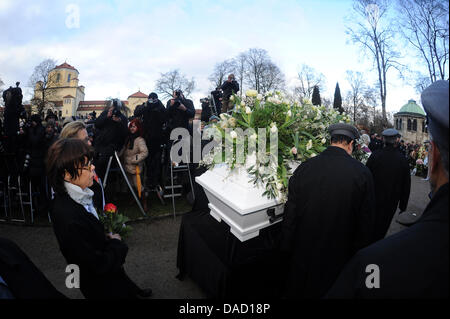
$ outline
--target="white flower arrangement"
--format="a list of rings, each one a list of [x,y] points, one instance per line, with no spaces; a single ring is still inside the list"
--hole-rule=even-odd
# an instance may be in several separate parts
[[[258,150],[260,141],[265,141],[266,149],[270,144],[270,136],[278,136],[277,153],[277,159],[268,151],[262,154],[258,152],[255,163],[248,164],[239,162],[235,153],[227,158],[224,155],[224,142],[222,146],[222,156],[208,156],[201,163],[209,168],[220,162],[225,162],[231,170],[238,167],[245,167],[250,175],[254,184],[261,184],[266,187],[263,196],[283,202],[287,201],[288,180],[292,173],[290,168],[293,162],[300,163],[314,157],[327,148],[329,139],[328,126],[334,123],[348,121],[348,116],[322,106],[316,107],[305,100],[303,104],[288,101],[284,99],[281,92],[268,92],[264,94],[259,94],[254,90],[248,90],[242,99],[236,95],[231,96],[236,105],[242,105],[243,107],[235,109],[231,115],[221,113],[219,122],[212,125],[226,138],[226,129],[230,127],[244,131],[248,129],[254,130],[250,134],[246,143],[244,138],[240,139],[235,130],[228,134],[235,148],[244,147],[244,161],[250,156],[249,141],[256,145]],[[265,129],[266,135],[262,140],[258,133],[260,128]],[[271,159],[268,163],[261,160],[263,156]]]

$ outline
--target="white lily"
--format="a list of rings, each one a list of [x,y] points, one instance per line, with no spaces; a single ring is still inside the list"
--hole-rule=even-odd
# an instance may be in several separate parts
[[[312,140],[310,139],[307,144],[306,146],[306,150],[308,150],[312,148]]]

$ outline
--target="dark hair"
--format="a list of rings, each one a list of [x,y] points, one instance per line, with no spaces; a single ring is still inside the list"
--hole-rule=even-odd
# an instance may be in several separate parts
[[[64,180],[65,172],[68,172],[72,178],[78,178],[81,174],[79,168],[84,166],[94,157],[94,149],[83,141],[75,138],[69,138],[65,139],[61,139],[52,144],[48,151],[46,161],[46,166],[47,176],[50,184],[56,193],[61,194],[67,193],[64,185]]]
[[[397,136],[383,136],[384,142],[387,145],[395,145],[397,140]]]
[[[337,134],[331,136],[331,144],[338,143],[342,143],[351,144],[349,143],[353,140],[351,138],[345,135],[341,135]]]

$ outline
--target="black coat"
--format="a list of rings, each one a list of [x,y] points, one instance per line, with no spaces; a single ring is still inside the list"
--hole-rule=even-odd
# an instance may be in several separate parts
[[[27,151],[30,156],[29,170],[30,176],[41,176],[45,174],[45,160],[47,148],[47,142],[45,138],[45,129],[40,122],[34,127],[30,127],[27,131]]]
[[[21,88],[18,87],[14,88],[11,87],[3,92],[2,96],[5,103],[4,116],[4,130],[6,135],[10,137],[16,135],[19,130],[19,118],[25,111],[22,102],[23,97]]]
[[[81,205],[72,200],[67,194],[61,195],[56,193],[51,213],[53,227],[60,249],[68,264],[77,264],[80,269],[80,289],[84,296],[89,299],[121,298],[134,298],[139,289],[127,276],[123,267],[128,250],[127,246],[124,242],[114,239],[107,239],[105,235],[104,226],[96,217],[91,214]]]
[[[108,157],[114,154],[114,151],[120,151],[124,144],[126,138],[128,134],[128,121],[126,117],[122,114],[120,115],[121,121],[117,122],[107,117],[108,110],[104,110],[101,114],[96,120],[95,123],[96,135],[94,141],[94,147],[98,156],[103,157]]]
[[[373,139],[372,139],[368,146],[371,151],[372,152],[376,152],[374,151],[379,150],[383,148],[383,144],[382,140],[380,140],[375,138]]]
[[[166,109],[160,100],[157,100],[157,103],[149,104],[148,102],[139,107],[136,108],[134,115],[138,117],[142,116],[143,120],[144,137],[147,143],[151,144],[155,144],[159,148],[163,140],[163,127],[167,121],[168,115]]]
[[[374,181],[376,198],[376,213],[375,240],[383,239],[390,225],[392,219],[398,207],[404,212],[407,208],[410,191],[411,179],[408,163],[406,159],[398,149],[392,146],[388,146],[383,149],[374,152],[369,158],[366,165],[372,173]]]
[[[0,275],[7,284],[8,288],[16,299],[56,299],[67,298],[59,292],[55,288],[45,276],[19,247],[13,242],[4,238],[0,238]]]
[[[362,164],[350,156],[341,148],[330,146],[324,152],[300,165],[289,180],[289,187],[288,200],[285,207],[282,224],[281,251],[286,259],[286,287],[282,297],[293,298],[318,298],[323,296],[333,284],[343,267],[359,249],[372,243],[372,233],[375,216],[374,208],[375,204],[373,181],[370,171]]]
[[[234,80],[230,82],[229,81],[225,81],[222,85],[221,88],[223,92],[223,96],[226,98],[229,98],[233,93],[237,93],[239,90],[239,85],[237,81]]]
[[[169,126],[171,130],[179,127],[183,128],[188,129],[189,125],[189,119],[194,118],[195,114],[195,110],[193,102],[189,99],[182,99],[182,104],[188,109],[185,111],[179,110],[178,108],[180,104],[176,102],[172,105],[170,105],[170,99],[167,103],[166,107],[168,111],[169,121]]]
[[[418,222],[412,226],[400,232],[386,238],[358,252],[346,266],[334,285],[327,294],[328,298],[434,298],[448,298],[449,294],[449,231],[448,218],[449,196],[449,183],[440,187],[426,208]],[[379,267],[380,281],[380,288],[368,289],[365,283],[368,275],[365,268],[372,263]]]

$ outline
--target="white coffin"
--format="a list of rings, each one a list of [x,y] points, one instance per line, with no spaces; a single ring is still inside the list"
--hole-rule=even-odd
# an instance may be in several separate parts
[[[245,168],[235,168],[230,172],[227,164],[220,164],[196,178],[196,182],[202,186],[208,198],[209,202],[210,213],[218,222],[223,221],[229,225],[232,233],[242,242],[258,236],[260,230],[282,220],[281,214],[283,213],[284,205],[275,200],[271,200],[262,195],[266,189],[262,186],[257,187],[249,182],[252,178],[247,172]]]

